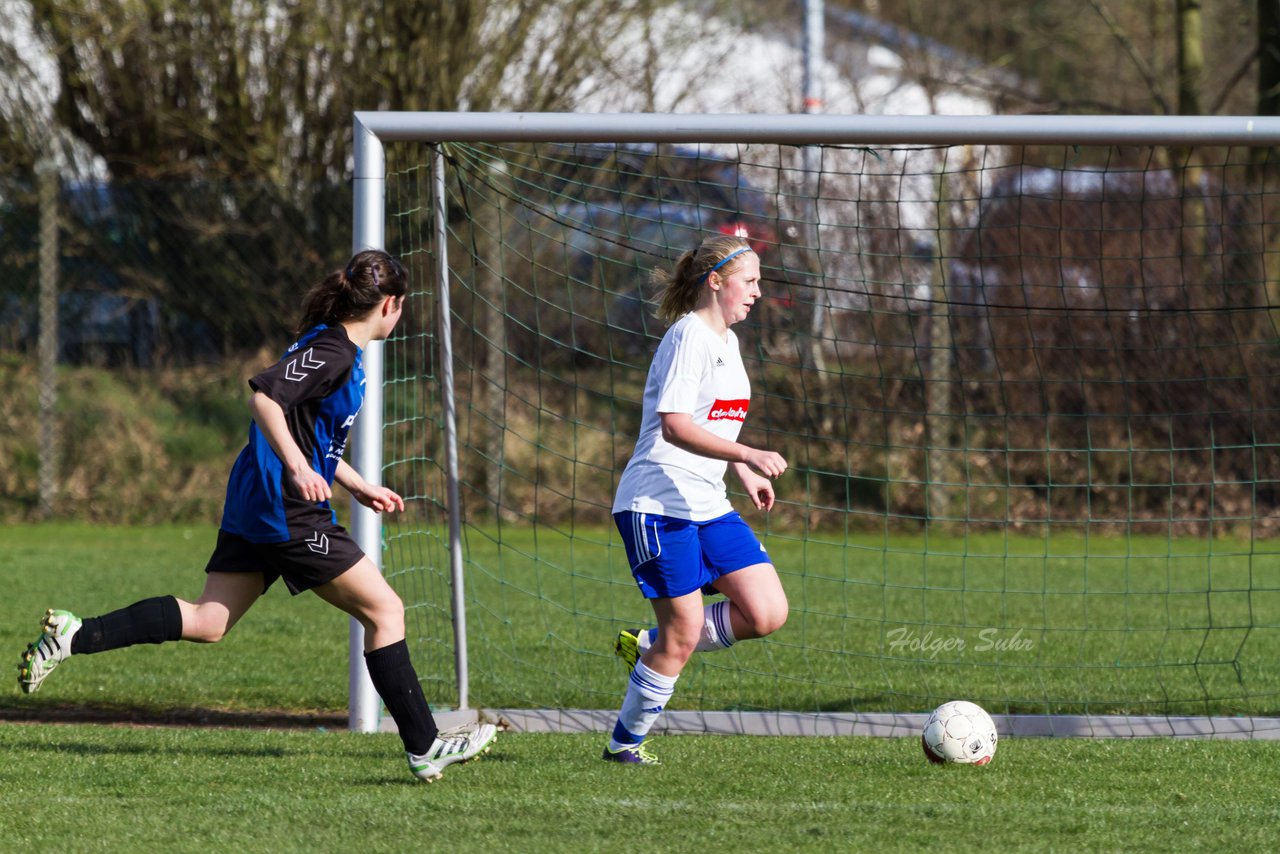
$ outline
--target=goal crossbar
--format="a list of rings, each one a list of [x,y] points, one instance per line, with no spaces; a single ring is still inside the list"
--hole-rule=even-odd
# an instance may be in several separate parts
[[[356,179],[381,173],[368,146],[371,138],[382,141],[459,142],[609,142],[778,143],[797,145],[918,144],[1097,144],[1120,145],[1195,144],[1255,146],[1280,144],[1280,117],[1244,116],[1200,117],[1166,116],[1074,116],[1050,115],[988,116],[895,116],[796,114],[670,114],[484,113],[400,112],[355,112]]]

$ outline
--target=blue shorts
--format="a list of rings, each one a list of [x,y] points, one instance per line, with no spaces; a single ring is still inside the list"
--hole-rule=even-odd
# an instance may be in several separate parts
[[[647,598],[675,598],[701,589],[706,593],[716,593],[713,583],[722,576],[749,566],[772,563],[768,553],[750,528],[736,511],[711,520],[698,522],[666,516],[625,511],[614,514],[614,519],[622,538],[633,574],[642,593]]]

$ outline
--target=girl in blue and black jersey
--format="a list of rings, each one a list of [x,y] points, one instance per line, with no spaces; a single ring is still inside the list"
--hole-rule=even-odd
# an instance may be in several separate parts
[[[342,459],[350,429],[363,403],[366,380],[361,355],[370,341],[387,338],[399,320],[408,282],[403,266],[386,252],[371,250],[356,254],[344,269],[333,272],[306,295],[298,338],[277,362],[251,379],[249,440],[231,470],[217,544],[207,565],[204,593],[192,603],[169,595],[147,599],[120,610],[82,620],[67,611],[50,610],[44,617],[41,636],[26,649],[19,665],[19,687],[31,694],[67,656],[168,641],[217,642],[279,577],[294,595],[308,589],[358,620],[365,629],[365,658],[372,681],[399,729],[413,774],[428,781],[438,778],[447,765],[469,759],[486,750],[497,733],[488,723],[441,738],[409,658],[402,601],[338,521],[329,503],[335,481],[362,504],[378,512],[403,511],[403,498],[387,487],[370,484]]]

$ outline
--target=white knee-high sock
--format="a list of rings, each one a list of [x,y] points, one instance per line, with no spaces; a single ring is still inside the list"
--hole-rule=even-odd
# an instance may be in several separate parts
[[[695,651],[701,652],[725,649],[733,645],[736,641],[729,616],[731,604],[729,600],[720,600],[704,607],[704,621]],[[651,646],[658,636],[658,629],[655,627],[641,632],[638,638],[638,645],[641,655]]]
[[[614,751],[639,744],[647,735],[673,693],[678,676],[665,676],[650,669],[638,661],[629,678],[628,686],[609,746]]]

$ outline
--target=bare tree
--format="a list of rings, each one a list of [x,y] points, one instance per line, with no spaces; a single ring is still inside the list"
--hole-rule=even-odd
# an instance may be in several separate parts
[[[8,31],[0,40],[0,119],[0,164],[7,164],[9,172],[23,169],[29,173],[38,154],[47,150],[50,122],[46,103],[41,101],[44,90],[39,69],[33,59],[24,53],[23,46],[31,37],[29,10],[20,9],[12,0],[0,0],[0,14],[9,24]]]
[[[1017,0],[979,0],[967,3],[939,3],[920,0],[876,0],[875,14],[959,51],[990,68],[1005,70],[1021,79],[1016,101],[1030,100],[1046,111],[1116,113],[1175,113],[1177,108],[1179,0],[1078,0],[1074,2],[1028,3]],[[1258,10],[1227,0],[1196,0],[1204,67],[1198,84],[1203,114],[1252,112],[1254,94],[1240,84],[1252,67],[1254,50],[1241,51],[1241,44],[1253,45],[1262,15]],[[868,0],[828,0],[829,6],[869,10]],[[1006,88],[1008,76],[987,80]]]
[[[566,98],[595,64],[607,60],[607,48],[625,19],[601,14],[588,0],[432,0],[428,1],[312,0],[288,4],[229,4],[215,0],[163,0],[142,6],[105,0],[30,0],[42,36],[57,62],[61,87],[57,117],[106,161],[114,176],[219,172],[260,176],[339,179],[346,175],[352,110],[360,109],[455,110],[566,108]],[[517,67],[526,85],[512,97],[503,77]]]
[[[163,298],[180,316],[204,319],[198,333],[221,350],[279,335],[292,318],[301,276],[344,255],[349,245],[349,188],[352,112],[361,109],[450,110],[565,109],[592,73],[605,65],[634,8],[666,0],[628,2],[606,15],[590,0],[335,0],[231,4],[218,0],[157,0],[146,5],[109,0],[8,0],[32,19],[36,43],[48,54],[57,73],[53,108],[11,97],[0,150],[7,169],[29,168],[51,125],[78,142],[112,183],[116,241],[112,243],[85,222],[67,246],[104,255],[133,295]],[[30,70],[9,60],[16,51],[2,39],[6,92],[27,92]],[[227,306],[255,306],[228,320]]]
[[[1204,57],[1201,0],[1177,0],[1178,113],[1182,115],[1202,115],[1201,98],[1201,86],[1204,73]]]
[[[1257,0],[1257,43],[1258,77],[1257,114],[1272,116],[1280,115],[1280,4],[1273,0]]]

